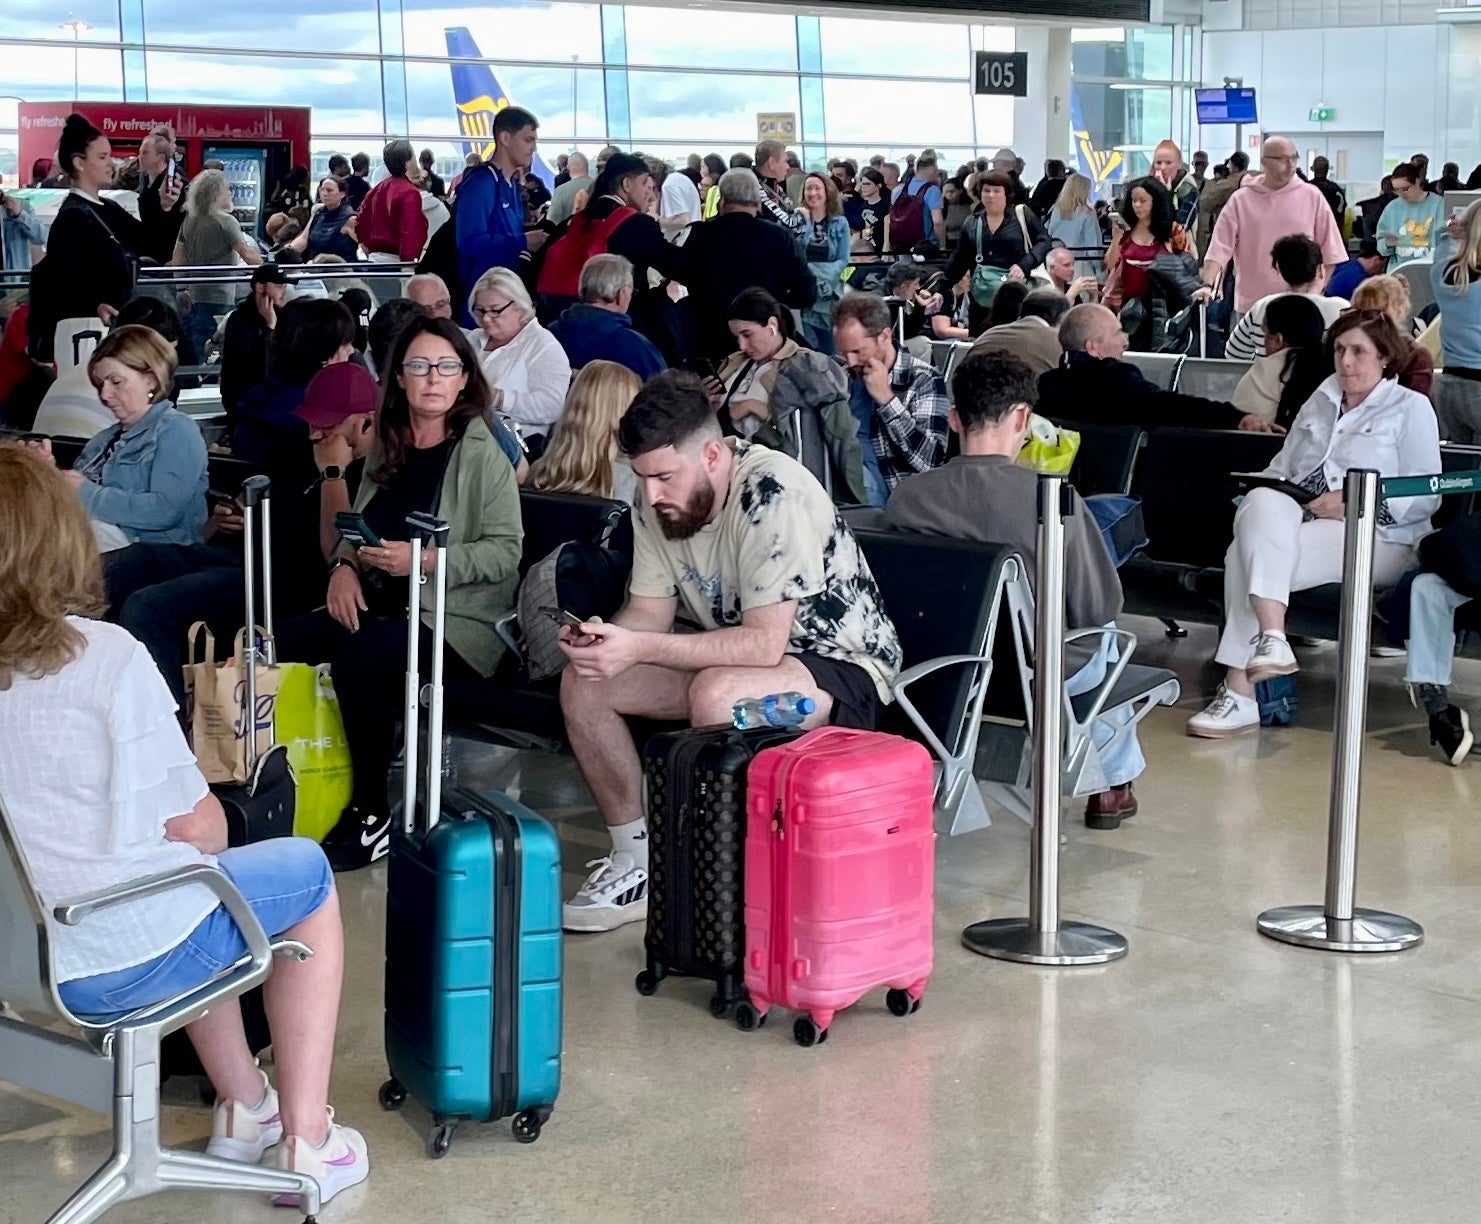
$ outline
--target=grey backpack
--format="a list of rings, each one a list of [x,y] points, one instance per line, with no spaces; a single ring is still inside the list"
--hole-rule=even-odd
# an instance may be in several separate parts
[[[528,570],[520,586],[516,602],[526,673],[530,681],[542,681],[558,675],[568,661],[559,647],[559,626],[541,610],[556,607],[585,619],[593,617],[610,618],[624,603],[630,568],[630,561],[614,549],[584,541],[566,541]]]

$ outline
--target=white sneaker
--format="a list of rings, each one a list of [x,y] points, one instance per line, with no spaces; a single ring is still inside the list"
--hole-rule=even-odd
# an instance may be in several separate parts
[[[1252,641],[1253,650],[1247,670],[1251,683],[1260,683],[1276,677],[1290,675],[1299,671],[1299,665],[1289,644],[1284,638],[1261,632]]]
[[[213,1109],[211,1138],[206,1149],[208,1155],[250,1164],[258,1164],[267,1150],[282,1140],[282,1133],[278,1097],[265,1074],[260,1072],[265,1092],[259,1104],[254,1107],[229,1099],[218,1099]]]
[[[1186,725],[1187,735],[1205,738],[1226,738],[1256,730],[1260,727],[1259,707],[1256,699],[1238,694],[1221,684],[1213,701],[1200,713],[1190,717]]]
[[[586,864],[588,868],[595,868],[571,900],[563,906],[563,928],[568,931],[583,932],[607,931],[632,922],[646,920],[648,911],[647,883],[649,873],[643,868],[637,867],[632,857],[625,852],[615,852],[609,856]]]
[[[288,1137],[269,1150],[263,1162],[267,1166],[285,1171],[308,1174],[319,1184],[321,1205],[326,1204],[340,1192],[365,1180],[369,1175],[368,1150],[364,1138],[357,1130],[334,1124],[332,1107],[329,1111],[330,1131],[323,1144],[317,1148],[300,1138]],[[273,1200],[277,1206],[298,1207],[298,1198],[292,1195],[279,1195]]]

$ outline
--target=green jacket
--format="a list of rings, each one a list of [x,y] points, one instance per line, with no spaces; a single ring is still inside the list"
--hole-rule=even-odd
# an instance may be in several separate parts
[[[447,643],[481,677],[493,674],[505,648],[494,630],[495,620],[514,608],[522,541],[521,509],[514,471],[482,418],[472,421],[450,455],[436,516],[450,525],[447,565]],[[360,484],[354,508],[362,512],[379,488],[368,475],[382,460],[378,442],[366,460],[366,475]],[[430,582],[422,587],[422,621],[430,627],[432,622],[433,589]]]

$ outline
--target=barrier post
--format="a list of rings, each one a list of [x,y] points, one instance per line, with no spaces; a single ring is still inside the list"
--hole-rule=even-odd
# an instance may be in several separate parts
[[[1064,475],[1040,474],[1038,482],[1038,550],[1035,585],[1033,822],[1032,826],[1028,917],[984,920],[965,928],[961,942],[970,950],[989,957],[1039,965],[1092,965],[1118,959],[1128,953],[1126,938],[1106,928],[1078,922],[1062,923],[1059,914],[1060,810],[1064,700],[1065,576],[1065,519],[1073,507]]]
[[[1306,947],[1349,952],[1389,952],[1416,946],[1423,940],[1423,928],[1408,917],[1354,906],[1363,742],[1365,727],[1379,478],[1377,471],[1356,469],[1346,474],[1344,561],[1339,639],[1339,670],[1334,725],[1334,740],[1324,905],[1279,906],[1259,914],[1256,924],[1261,934],[1276,940]]]

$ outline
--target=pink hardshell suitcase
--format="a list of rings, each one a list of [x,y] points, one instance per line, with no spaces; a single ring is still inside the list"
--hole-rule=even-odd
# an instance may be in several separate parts
[[[745,863],[746,986],[750,1001],[737,1010],[737,1024],[745,1032],[760,1026],[773,1004],[804,1012],[794,1023],[794,1038],[805,1047],[825,1040],[834,1015],[878,987],[887,987],[890,1012],[900,1017],[916,1011],[933,963],[933,892],[934,872],[933,769],[929,753],[918,743],[878,732],[825,728],[759,753],[749,766]]]

